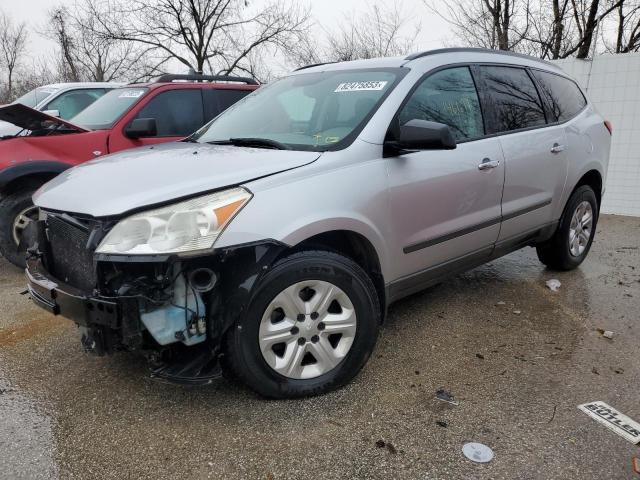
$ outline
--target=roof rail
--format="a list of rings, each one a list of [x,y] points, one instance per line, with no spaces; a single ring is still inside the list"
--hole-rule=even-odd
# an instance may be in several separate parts
[[[334,61],[330,61],[328,62],[324,62],[306,65],[298,68],[292,71],[298,71],[314,67],[331,64],[336,63],[338,63]]]
[[[222,82],[224,81],[229,82],[235,82],[253,85],[259,85],[258,81],[249,77],[240,77],[224,75],[214,75],[192,74],[164,74],[156,79],[155,83],[173,82],[174,80],[197,81]]]
[[[413,60],[424,57],[437,54],[448,53],[466,52],[471,53],[484,53],[504,55],[519,57],[537,61],[551,65],[555,65],[554,64],[543,59],[515,52],[510,51],[471,47],[454,47],[452,48],[444,48],[424,51],[411,54],[405,57],[405,60]]]

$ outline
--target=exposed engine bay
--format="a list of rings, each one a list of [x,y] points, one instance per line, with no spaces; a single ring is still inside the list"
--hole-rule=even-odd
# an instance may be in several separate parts
[[[32,224],[25,236],[27,244],[27,275],[30,295],[37,304],[51,312],[71,319],[80,327],[82,347],[88,352],[99,355],[111,354],[119,351],[140,352],[149,360],[155,377],[183,383],[207,383],[220,374],[219,359],[223,335],[248,303],[252,287],[284,247],[275,241],[210,252],[203,256],[180,257],[175,255],[142,257],[94,254],[95,246],[115,222],[105,222],[50,212],[41,214],[42,219]]]

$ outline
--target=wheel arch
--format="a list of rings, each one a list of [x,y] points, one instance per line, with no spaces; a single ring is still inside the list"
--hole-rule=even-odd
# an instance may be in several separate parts
[[[348,229],[339,229],[314,234],[303,239],[282,253],[281,256],[287,255],[293,252],[308,250],[328,250],[348,257],[360,266],[372,280],[380,302],[382,319],[386,312],[386,300],[384,276],[379,253],[375,246],[364,234]]]
[[[593,168],[584,173],[580,178],[570,193],[568,198],[570,198],[574,191],[580,187],[584,185],[590,186],[594,191],[598,204],[598,211],[600,210],[603,192],[603,176],[597,169]]]
[[[0,195],[5,196],[26,185],[33,184],[33,186],[38,186],[53,178],[67,169],[71,168],[71,165],[57,161],[30,161],[6,168],[0,174]]]

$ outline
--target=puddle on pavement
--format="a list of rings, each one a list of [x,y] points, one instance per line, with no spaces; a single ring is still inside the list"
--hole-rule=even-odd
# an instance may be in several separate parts
[[[58,470],[54,460],[54,445],[53,420],[45,413],[43,408],[32,398],[13,387],[7,380],[0,368],[0,453],[0,478],[7,472],[11,475],[4,478],[45,479],[51,479],[58,478]]]
[[[39,317],[26,323],[14,325],[0,330],[0,347],[10,346],[23,341],[29,340],[35,337],[45,336],[69,325],[69,321],[61,317],[47,314],[45,316]]]

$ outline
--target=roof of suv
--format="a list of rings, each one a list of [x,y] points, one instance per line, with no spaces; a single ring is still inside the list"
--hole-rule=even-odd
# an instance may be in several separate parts
[[[560,73],[564,73],[558,66],[550,62],[534,57],[514,52],[496,50],[480,48],[443,48],[414,53],[406,56],[388,57],[340,62],[331,62],[305,66],[295,70],[296,73],[317,72],[327,70],[340,70],[366,68],[398,68],[426,61],[434,57],[450,56],[452,60],[445,63],[471,63],[494,62],[514,64],[541,68]]]
[[[66,90],[84,88],[115,88],[124,85],[124,83],[118,82],[68,82],[64,83],[55,83],[51,84],[43,85],[39,88],[47,89],[45,88],[61,90],[63,89]]]
[[[155,89],[169,84],[176,85],[184,85],[206,87],[214,89],[228,89],[253,90],[259,86],[259,82],[253,78],[222,75],[179,74],[166,74],[159,77],[154,81],[126,85],[126,87],[145,87],[151,89]]]

